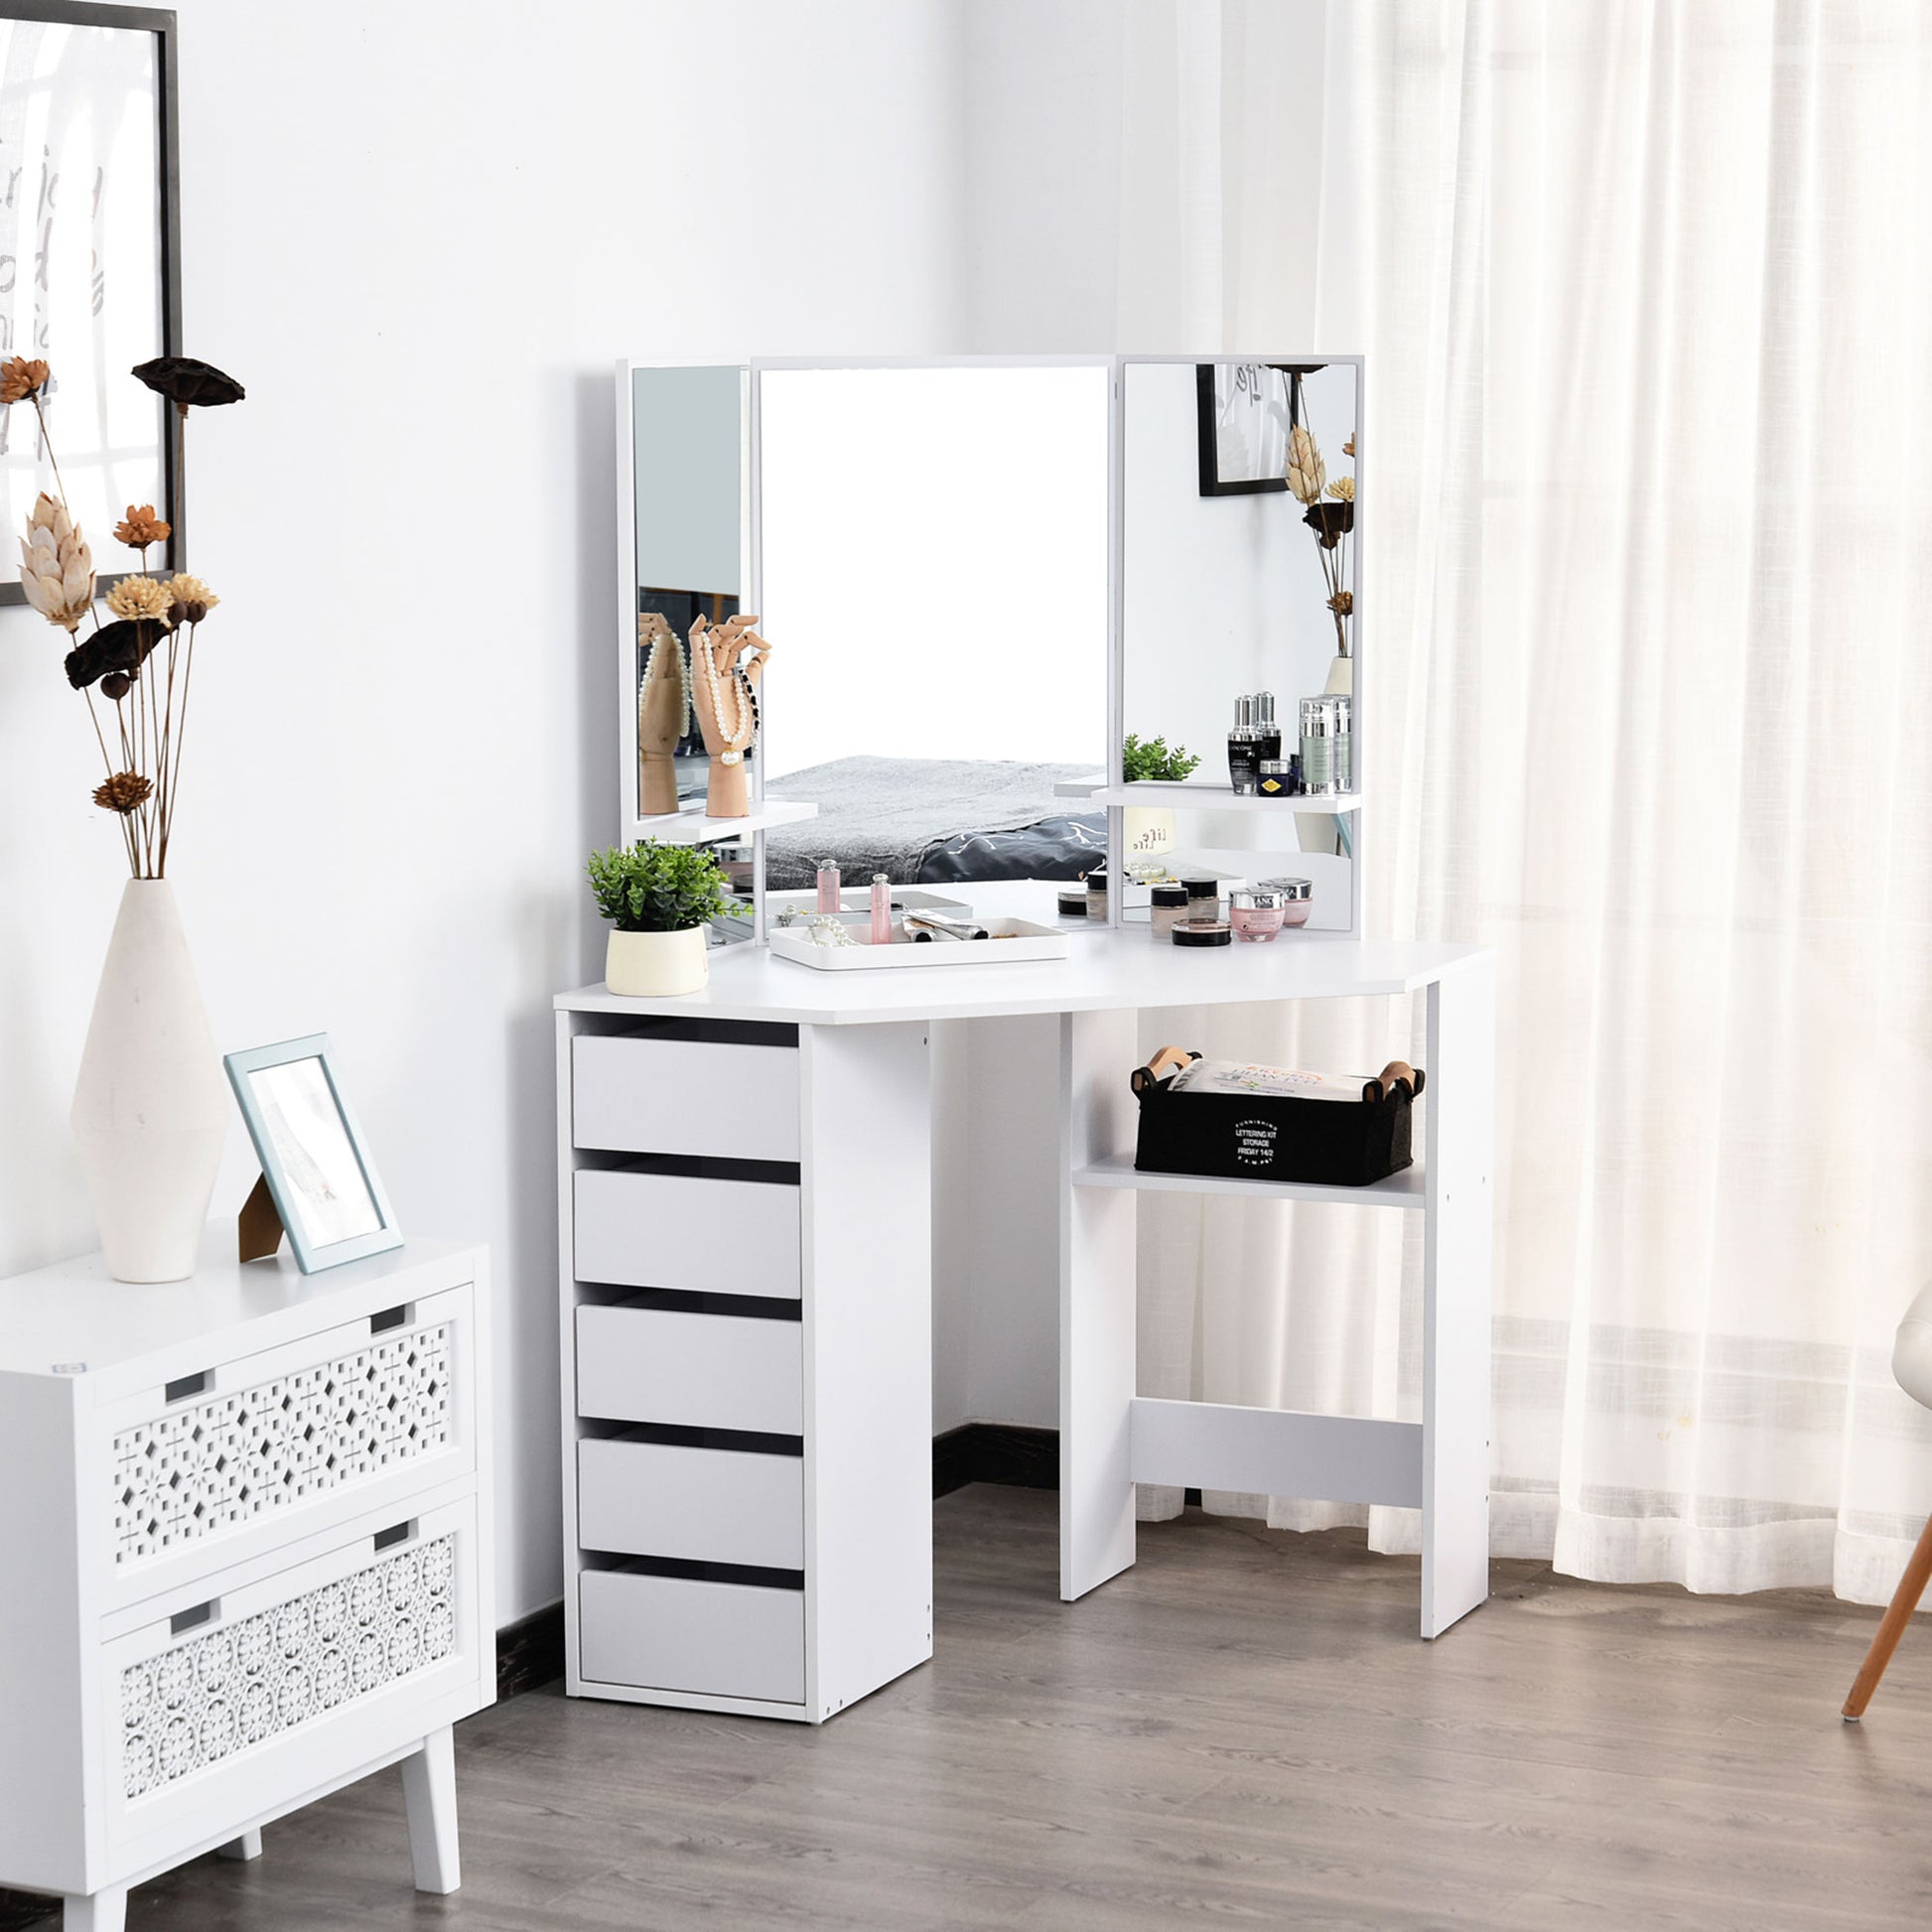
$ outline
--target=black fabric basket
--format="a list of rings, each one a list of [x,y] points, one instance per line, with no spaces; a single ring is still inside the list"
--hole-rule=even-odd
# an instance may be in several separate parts
[[[1135,1168],[1139,1171],[1213,1177],[1361,1186],[1381,1180],[1412,1166],[1413,1093],[1406,1078],[1367,1081],[1361,1102],[1281,1095],[1173,1092],[1173,1068],[1163,1074],[1144,1066],[1132,1076],[1140,1110]],[[1424,1087],[1424,1075],[1415,1073],[1415,1091]]]

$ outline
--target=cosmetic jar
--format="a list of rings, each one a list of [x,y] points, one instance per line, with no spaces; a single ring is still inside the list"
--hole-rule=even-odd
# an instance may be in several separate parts
[[[1108,873],[1102,868],[1088,873],[1085,877],[1086,904],[1086,916],[1102,918],[1107,917],[1108,903]]]
[[[1283,923],[1290,926],[1301,926],[1307,923],[1311,907],[1311,882],[1305,878],[1279,877],[1257,880],[1257,890],[1280,895],[1283,911]]]
[[[1260,765],[1259,793],[1266,798],[1279,798],[1291,795],[1292,791],[1290,760],[1276,759],[1263,760]]]
[[[1210,907],[1218,907],[1220,893],[1220,880],[1213,876],[1182,877],[1179,882],[1197,912],[1203,904]]]
[[[1088,903],[1085,885],[1060,889],[1057,896],[1057,908],[1061,917],[1083,917],[1087,915]]]
[[[1160,940],[1170,937],[1174,924],[1187,916],[1190,902],[1185,887],[1176,883],[1165,883],[1154,886],[1151,891],[1152,926],[1155,937]]]
[[[1232,935],[1229,922],[1218,918],[1202,916],[1177,920],[1172,928],[1172,941],[1175,946],[1190,947],[1222,947],[1230,944]]]
[[[1237,889],[1229,894],[1229,921],[1234,937],[1245,942],[1270,942],[1277,936],[1285,921],[1285,901],[1282,893],[1267,887],[1258,887],[1251,889]]]

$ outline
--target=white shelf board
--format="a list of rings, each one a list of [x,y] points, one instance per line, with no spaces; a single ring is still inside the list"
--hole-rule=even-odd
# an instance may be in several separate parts
[[[691,845],[726,840],[815,817],[819,809],[815,803],[767,799],[754,806],[745,818],[715,818],[707,815],[701,804],[680,809],[677,813],[648,816],[632,821],[628,833],[629,840],[651,839],[666,843]]]
[[[1424,1169],[1417,1164],[1381,1181],[1358,1187],[1325,1183],[1271,1181],[1138,1172],[1131,1156],[1119,1156],[1076,1169],[1072,1175],[1074,1185],[1380,1206],[1420,1209],[1426,1205]]]
[[[1364,797],[1360,791],[1323,795],[1304,795],[1286,799],[1234,793],[1229,787],[1199,783],[1147,781],[1118,786],[1066,780],[1054,786],[1057,795],[1082,797],[1093,806],[1225,811],[1262,810],[1272,814],[1295,814],[1328,815],[1360,810]]]

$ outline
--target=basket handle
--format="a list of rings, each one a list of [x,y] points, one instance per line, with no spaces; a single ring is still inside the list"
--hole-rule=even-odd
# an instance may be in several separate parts
[[[1170,1071],[1176,1071],[1198,1058],[1199,1054],[1169,1044],[1158,1049],[1145,1066],[1136,1069],[1131,1077],[1132,1090],[1138,1096],[1148,1091]]]
[[[1377,1103],[1393,1093],[1398,1084],[1406,1088],[1412,1100],[1423,1093],[1426,1082],[1426,1075],[1403,1060],[1392,1060],[1385,1066],[1380,1075],[1364,1083],[1363,1098],[1366,1102]]]

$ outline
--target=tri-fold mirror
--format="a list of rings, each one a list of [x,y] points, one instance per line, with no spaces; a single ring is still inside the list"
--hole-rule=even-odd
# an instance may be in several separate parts
[[[1228,878],[1293,873],[1312,880],[1311,932],[1360,929],[1353,826],[1361,779],[1355,662],[1360,358],[1091,358],[620,366],[623,836],[715,840],[746,900],[728,938],[812,907],[820,863],[836,864],[853,914],[883,872],[904,904],[927,898],[1055,922],[1062,891],[1106,870],[1114,917],[1145,920],[1150,882],[1189,866]],[[719,820],[719,774],[701,735],[707,719],[746,725],[745,817]],[[689,643],[743,625],[746,677]],[[1347,743],[1303,745],[1304,700],[1323,699],[1324,741],[1344,727]],[[1256,779],[1260,752],[1283,768],[1267,794],[1235,787]],[[1237,716],[1263,724],[1231,746]]]

